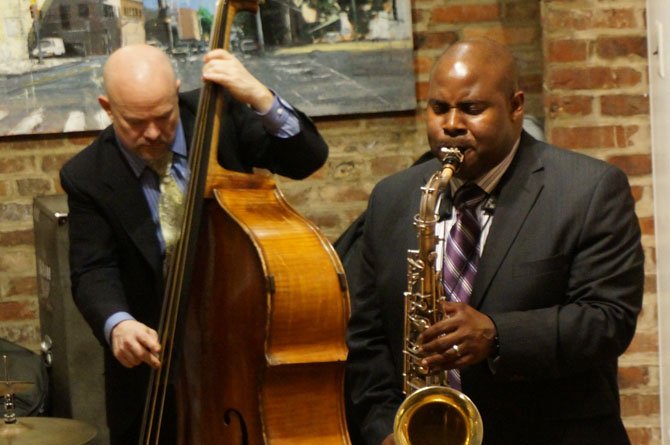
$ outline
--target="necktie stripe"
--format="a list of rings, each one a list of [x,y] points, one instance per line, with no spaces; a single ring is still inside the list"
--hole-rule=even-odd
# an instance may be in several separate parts
[[[449,232],[446,242],[443,266],[443,280],[445,288],[445,294],[450,301],[468,303],[472,292],[474,279],[476,274],[479,260],[478,246],[481,230],[475,209],[482,202],[485,197],[484,191],[474,184],[470,183],[459,188],[454,197],[454,206],[457,210],[456,220]],[[448,370],[449,385],[454,388],[460,390],[461,386],[460,373],[458,369]]]

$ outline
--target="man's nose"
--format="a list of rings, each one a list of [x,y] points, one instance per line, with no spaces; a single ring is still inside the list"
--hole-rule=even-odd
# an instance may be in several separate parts
[[[461,111],[455,107],[451,107],[443,116],[443,123],[442,127],[445,134],[452,136],[460,134],[465,131],[465,126]]]
[[[160,129],[155,123],[151,122],[145,127],[144,136],[145,138],[149,140],[154,140],[158,139],[161,133]]]

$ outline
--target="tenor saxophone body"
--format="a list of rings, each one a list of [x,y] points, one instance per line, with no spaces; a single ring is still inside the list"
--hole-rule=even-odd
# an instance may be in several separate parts
[[[442,148],[442,168],[433,174],[422,190],[419,213],[413,219],[418,232],[419,245],[418,250],[408,249],[407,290],[404,295],[405,306],[404,311],[403,388],[406,397],[396,415],[394,425],[394,438],[397,445],[480,445],[483,437],[482,419],[475,405],[465,394],[448,386],[447,372],[443,370],[432,370],[421,365],[422,356],[419,351],[418,337],[427,328],[442,318],[441,303],[447,299],[438,273],[436,248],[439,240],[435,228],[437,222],[436,207],[440,197],[449,185],[449,181],[460,166],[464,156],[458,148]]]

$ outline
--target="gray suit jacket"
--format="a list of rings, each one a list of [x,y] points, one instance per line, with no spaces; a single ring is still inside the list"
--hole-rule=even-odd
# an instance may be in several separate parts
[[[643,257],[638,223],[626,175],[607,163],[539,142],[524,132],[517,155],[494,193],[498,201],[474,286],[471,305],[492,318],[498,329],[501,355],[494,374],[487,361],[461,370],[463,390],[477,405],[483,417],[486,444],[629,443],[618,414],[617,359],[632,340],[643,293]],[[378,183],[369,200],[361,252],[351,265],[352,313],[348,331],[349,356],[347,372],[350,401],[366,444],[378,444],[391,431],[395,413],[402,400],[403,293],[406,289],[406,249],[418,247],[413,218],[418,211],[420,188],[440,166],[435,160],[398,173]]]

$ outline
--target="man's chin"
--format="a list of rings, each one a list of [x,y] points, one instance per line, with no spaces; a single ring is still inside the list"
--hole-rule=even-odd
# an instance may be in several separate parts
[[[137,149],[143,159],[147,161],[154,161],[159,160],[165,156],[169,150],[169,147],[166,145],[161,145],[159,146],[142,146]]]

